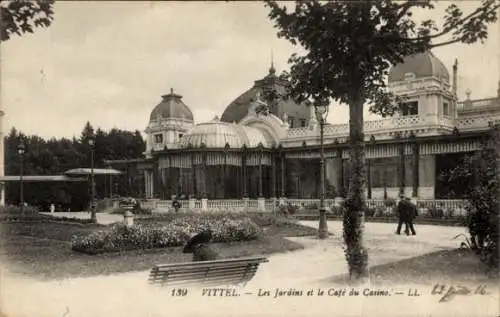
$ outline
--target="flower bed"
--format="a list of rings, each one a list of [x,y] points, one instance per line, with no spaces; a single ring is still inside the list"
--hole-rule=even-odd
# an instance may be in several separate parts
[[[176,219],[165,225],[155,224],[139,224],[129,227],[122,224],[115,224],[104,230],[95,231],[89,234],[74,236],[71,242],[72,250],[91,254],[129,250],[142,249],[162,248],[180,246],[186,243],[192,235],[198,233],[207,228],[211,228],[213,232],[213,237],[212,242],[229,242],[254,240],[262,233],[262,229],[256,224],[248,218],[236,219],[222,215],[218,217],[199,215],[186,215],[186,216]]]

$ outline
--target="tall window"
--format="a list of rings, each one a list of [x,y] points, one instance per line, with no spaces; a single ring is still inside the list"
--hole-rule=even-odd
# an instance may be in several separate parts
[[[306,127],[306,120],[305,119],[301,119],[300,122],[300,126],[302,127]]]
[[[449,116],[450,114],[449,103],[445,102],[443,104],[443,115],[445,116]]]
[[[163,135],[161,134],[156,134],[155,137],[155,143],[163,143]]]
[[[418,115],[418,101],[414,101],[410,102],[400,103],[400,110],[402,115],[405,116]]]
[[[294,117],[289,116],[288,119],[288,123],[290,128],[293,128],[294,126]]]

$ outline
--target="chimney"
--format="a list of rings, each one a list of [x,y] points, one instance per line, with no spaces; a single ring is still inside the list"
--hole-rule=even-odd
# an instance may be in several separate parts
[[[456,58],[455,61],[453,65],[453,74],[452,91],[454,96],[457,96],[457,79],[458,75],[457,73],[458,65],[458,61]]]
[[[499,79],[497,91],[497,97],[500,105],[500,81]]]

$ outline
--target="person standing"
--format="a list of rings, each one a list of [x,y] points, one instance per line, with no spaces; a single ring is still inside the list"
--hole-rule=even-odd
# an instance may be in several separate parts
[[[398,225],[396,232],[399,235],[401,231],[402,225],[405,224],[405,229],[404,231],[408,236],[411,230],[412,235],[416,235],[416,231],[413,224],[413,221],[417,215],[417,209],[415,204],[413,204],[410,198],[406,197],[407,198],[402,198],[399,202],[397,206],[397,213],[399,218]]]
[[[405,232],[408,236],[409,235],[409,231],[411,231],[412,235],[416,235],[416,231],[414,227],[413,220],[417,217],[418,213],[416,204],[412,202],[410,197],[406,197],[405,200],[407,203],[407,210],[408,208],[407,214],[407,218],[405,224],[406,225]]]
[[[406,200],[401,196],[396,208],[396,213],[398,217],[398,224],[396,232],[396,234],[400,235],[402,226],[404,223],[406,227],[404,232],[408,231],[408,224],[406,220],[408,217],[408,209]]]

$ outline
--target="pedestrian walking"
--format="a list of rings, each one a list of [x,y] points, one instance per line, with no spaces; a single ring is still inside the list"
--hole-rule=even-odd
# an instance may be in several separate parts
[[[412,235],[416,235],[416,230],[415,230],[413,222],[417,215],[417,210],[416,205],[412,203],[411,199],[408,197],[401,197],[401,198],[397,206],[398,224],[396,234],[400,235],[403,223],[406,226],[404,231],[408,236],[411,230]]]

